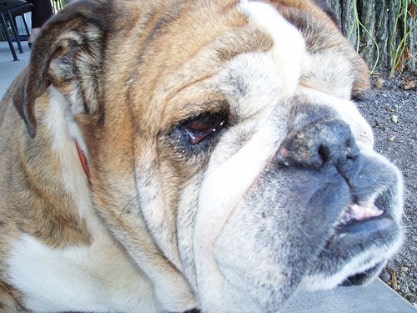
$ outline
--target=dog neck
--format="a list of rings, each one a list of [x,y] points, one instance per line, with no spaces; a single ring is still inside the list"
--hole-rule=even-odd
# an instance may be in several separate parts
[[[90,172],[86,156],[85,154],[80,147],[77,141],[75,140],[74,140],[77,151],[80,161],[81,164],[85,174],[90,184]]]

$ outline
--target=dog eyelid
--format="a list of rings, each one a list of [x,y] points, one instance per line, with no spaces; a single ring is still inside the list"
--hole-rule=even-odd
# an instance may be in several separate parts
[[[197,117],[183,124],[183,129],[185,133],[190,139],[191,144],[195,145],[198,144],[204,140],[209,138],[217,133],[226,126],[226,119],[224,114],[217,114],[209,113]]]
[[[191,129],[185,128],[185,131],[187,134],[191,139],[191,143],[193,144],[197,144],[201,142],[201,141],[214,134],[222,128],[224,127],[225,123],[224,119],[217,125],[213,127],[210,127],[202,131],[200,131],[195,129]]]

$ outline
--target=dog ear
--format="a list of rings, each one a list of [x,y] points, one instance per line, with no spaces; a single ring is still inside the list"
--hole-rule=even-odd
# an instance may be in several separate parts
[[[51,84],[68,99],[73,99],[68,103],[74,107],[70,108],[76,112],[94,113],[97,109],[100,90],[99,82],[102,58],[102,48],[106,31],[103,21],[108,20],[109,11],[105,1],[77,1],[50,19],[44,26],[40,34],[33,45],[30,62],[25,79],[21,83],[21,93],[15,93],[13,100],[16,108],[24,120],[30,136],[35,138],[36,130],[36,120],[34,107],[36,99],[45,92]]]
[[[327,14],[337,27],[341,30],[341,26],[339,18],[336,15],[334,11],[333,11],[325,0],[313,0],[316,5],[324,12]]]

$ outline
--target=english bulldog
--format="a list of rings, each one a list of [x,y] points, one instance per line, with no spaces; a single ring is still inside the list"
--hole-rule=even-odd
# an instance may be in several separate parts
[[[0,312],[184,312],[192,310],[205,313],[232,312],[279,312],[290,297],[298,291],[331,288],[340,284],[363,283],[374,277],[401,244],[402,177],[394,165],[373,150],[372,130],[355,107],[354,99],[369,87],[367,67],[341,34],[335,24],[314,2],[293,0],[256,1],[238,0],[147,0],[80,0],[68,6],[49,21],[34,44],[29,66],[10,86],[0,107]]]

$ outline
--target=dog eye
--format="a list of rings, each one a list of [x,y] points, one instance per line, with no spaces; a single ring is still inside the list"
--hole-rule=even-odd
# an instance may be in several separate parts
[[[190,143],[194,145],[198,144],[204,140],[210,138],[216,134],[226,126],[226,114],[218,113],[208,113],[198,116],[187,121],[182,125],[183,131],[186,133],[190,140]]]

